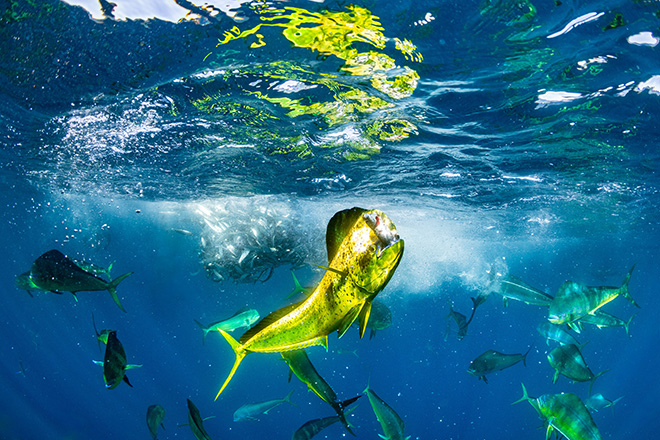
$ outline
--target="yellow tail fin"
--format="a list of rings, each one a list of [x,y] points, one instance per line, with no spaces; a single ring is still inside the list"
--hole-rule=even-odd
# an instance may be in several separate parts
[[[236,359],[234,364],[229,374],[229,375],[220,389],[214,400],[218,398],[230,381],[242,360],[247,354],[247,351],[243,349],[241,344],[237,341],[230,335],[221,329],[217,330],[222,334],[236,354]]]

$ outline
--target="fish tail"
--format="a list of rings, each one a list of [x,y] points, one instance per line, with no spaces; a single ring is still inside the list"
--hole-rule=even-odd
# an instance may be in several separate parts
[[[226,387],[232,378],[242,360],[248,353],[242,346],[242,345],[231,336],[222,329],[217,329],[224,337],[230,345],[236,355],[236,359],[234,364],[227,378],[220,389],[214,400],[218,400],[217,399]]]
[[[126,278],[134,272],[129,272],[116,278],[110,282],[107,289],[112,297],[114,301],[122,311],[127,312],[121,304],[117,295],[116,290],[117,285]]]
[[[340,422],[344,425],[346,429],[351,435],[355,435],[351,429],[352,425],[348,421],[345,416],[351,413],[356,407],[347,410],[345,409],[363,395],[358,395],[358,396],[351,398],[341,402],[335,402],[331,404],[333,408],[336,412],[339,418]]]
[[[526,366],[526,360],[527,356],[531,350],[532,348],[532,346],[530,346],[530,347],[527,351],[522,357],[523,365]]]
[[[628,321],[623,324],[625,330],[628,337],[630,336],[629,333],[629,326],[632,320],[636,315],[637,314],[635,314],[631,316]]]
[[[283,401],[288,403],[294,406],[297,406],[290,400],[291,396],[295,390],[291,390],[283,399]]]
[[[209,331],[209,329],[198,321],[196,320],[194,320],[197,324],[203,331],[204,332],[203,337],[203,344],[205,344],[205,339]]]
[[[593,386],[595,380],[599,377],[605,373],[609,371],[609,368],[608,370],[604,370],[594,376],[593,377],[590,382],[589,391],[589,395],[591,395],[591,390]]]
[[[629,293],[628,286],[630,279],[630,278],[635,267],[635,265],[634,264],[626,276],[624,280],[620,289],[622,295],[627,299],[635,306],[639,308],[641,308],[631,296]]]
[[[525,387],[523,383],[521,383],[523,392],[523,396],[518,400],[512,403],[512,405],[519,403],[525,400],[529,400],[529,396],[528,395]]]

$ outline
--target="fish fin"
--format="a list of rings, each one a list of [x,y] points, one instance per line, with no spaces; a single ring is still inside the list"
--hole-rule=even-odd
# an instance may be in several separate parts
[[[349,231],[357,221],[367,210],[359,207],[355,207],[344,210],[335,213],[329,222],[326,231],[326,244],[328,259],[329,263],[333,260],[341,244]]]
[[[372,340],[375,336],[377,332],[377,330],[372,328],[370,331],[370,334],[369,339]]]
[[[93,363],[97,364],[95,365],[103,366],[104,364],[104,362],[102,361],[93,360]]]
[[[559,375],[559,370],[555,370],[555,372],[553,378],[553,384],[555,384],[558,379]]]
[[[599,377],[605,373],[609,371],[609,369],[606,369],[597,374],[591,379],[589,389],[589,395],[591,395],[591,390],[593,386],[595,380]]]
[[[349,275],[348,274],[346,271],[342,271],[337,269],[332,268],[332,267],[315,264],[314,263],[315,266],[325,270],[328,271],[332,272],[341,276],[344,278],[345,278]],[[358,287],[359,289],[359,286],[355,286]]]
[[[630,279],[630,278],[635,267],[635,265],[634,264],[626,276],[623,283],[622,282],[621,291],[622,295],[627,299],[635,306],[639,308],[640,308],[639,304],[635,302],[635,301],[630,295],[628,290],[628,286]]]
[[[294,406],[298,406],[290,400],[291,395],[292,395],[295,390],[296,389],[292,389],[283,399],[283,401],[288,403]]]
[[[344,317],[341,321],[338,330],[338,338],[341,338],[355,320],[360,312],[364,304],[358,305],[353,307]],[[362,334],[362,329],[360,329],[360,333]]]
[[[125,383],[131,387],[133,387],[128,378],[126,375],[124,375],[123,380]]]
[[[635,314],[631,316],[628,321],[623,324],[623,326],[625,330],[628,337],[630,337],[629,332],[629,326],[632,320],[636,315],[637,314]]]
[[[242,360],[248,353],[242,346],[242,345],[226,332],[221,329],[217,329],[224,337],[230,345],[236,355],[236,359],[234,364],[227,378],[221,387],[219,391],[214,400],[218,400],[217,399],[228,384],[233,376]]]
[[[547,420],[548,425],[546,429],[546,440],[549,440],[552,434],[555,429],[552,424],[554,422],[555,418],[556,417],[554,417]],[[559,436],[560,435],[556,434],[556,438],[559,438]]]
[[[93,325],[97,339],[97,344],[100,352],[101,352],[100,341],[100,335],[95,324],[95,320],[93,312],[92,313]]]
[[[577,322],[573,321],[575,322],[571,322],[567,323],[568,327],[572,330],[579,334],[581,333],[581,325]]]
[[[523,396],[519,399],[511,404],[512,405],[519,403],[523,401],[528,400],[530,399],[528,395],[525,387],[523,383],[521,383],[523,392]]]
[[[332,404],[333,408],[337,413],[341,423],[342,423],[350,434],[355,436],[351,428],[355,427],[345,418],[358,407],[358,404],[351,408],[347,409],[347,407],[361,397],[363,396],[361,395],[346,400],[342,402],[336,402]]]
[[[390,440],[390,438],[388,437],[383,436],[382,434],[378,434],[379,437],[385,440]]]
[[[285,298],[288,299],[294,296],[299,293],[305,293],[307,289],[301,286],[301,285],[297,279],[294,272],[292,270],[291,272],[294,283],[294,288],[290,294]]]
[[[523,356],[522,359],[524,366],[526,366],[526,358],[529,353],[531,350],[532,346],[530,346],[530,347],[527,351]]]
[[[368,321],[370,316],[372,305],[372,300],[367,300],[361,310],[358,318],[359,320],[359,333],[361,340],[366,330]],[[371,335],[370,340],[372,336]]]
[[[486,376],[484,375],[482,376],[480,376],[479,379],[483,380],[485,384],[488,384],[488,381]]]
[[[504,297],[503,296],[503,301],[504,307],[508,307],[508,298]]]
[[[107,289],[114,301],[123,312],[127,312],[121,304],[116,292],[117,285],[127,277],[134,272],[129,272],[116,278],[110,282]]]
[[[277,321],[288,314],[299,306],[305,300],[286,306],[275,311],[269,314],[263,318],[254,326],[248,330],[240,337],[239,341],[242,345],[245,343],[255,335],[273,323]]]
[[[141,368],[144,365],[138,364],[127,364],[125,368],[126,370],[131,369]]]
[[[198,321],[196,320],[194,320],[197,324],[203,331],[204,332],[203,337],[203,345],[205,345],[205,339],[207,335],[210,330],[205,326]]]

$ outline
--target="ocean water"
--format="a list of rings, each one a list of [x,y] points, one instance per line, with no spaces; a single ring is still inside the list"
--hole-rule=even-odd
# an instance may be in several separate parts
[[[253,354],[244,360],[227,389],[213,401],[235,358],[229,345],[214,331],[205,339],[195,320],[209,324],[250,306],[263,316],[291,302],[292,271],[303,286],[314,286],[324,273],[326,224],[335,212],[355,206],[381,209],[394,221],[406,247],[400,266],[378,299],[392,311],[392,325],[360,340],[357,328],[307,351],[318,371],[343,400],[360,394],[368,385],[399,414],[411,439],[544,439],[543,423],[528,402],[510,405],[522,396],[522,382],[531,396],[571,392],[586,400],[590,383],[574,383],[562,376],[555,383],[547,355],[552,348],[535,330],[548,316],[548,308],[510,301],[507,308],[491,284],[493,273],[513,275],[553,296],[567,279],[593,286],[619,286],[634,264],[629,290],[640,309],[619,296],[602,309],[630,323],[629,330],[585,325],[578,337],[588,366],[601,375],[590,390],[618,403],[592,414],[604,439],[654,439],[660,427],[657,304],[660,267],[659,123],[660,105],[660,3],[653,1],[379,1],[196,2],[161,0],[117,1],[114,11],[93,1],[5,0],[0,11],[0,155],[2,264],[0,322],[0,439],[147,439],[146,407],[159,403],[167,412],[158,439],[192,438],[185,399],[196,403],[211,439],[288,438],[307,420],[334,415],[332,409],[295,378],[288,382],[287,366],[277,354]],[[117,289],[125,314],[106,292],[25,293],[14,282],[38,256],[51,249],[107,268],[112,262],[111,277],[133,272]],[[115,329],[126,351],[131,384],[106,390],[100,366],[104,345],[98,346],[93,321],[98,329]],[[467,373],[469,362],[488,349],[510,354],[529,352],[526,361],[488,376],[488,385]],[[292,389],[295,406],[283,404],[255,421],[233,422],[233,412],[244,404],[284,397]],[[383,432],[365,396],[350,417],[357,438],[375,438]],[[460,340],[450,310],[470,316],[474,296],[489,294]],[[339,423],[314,438],[350,438]]]

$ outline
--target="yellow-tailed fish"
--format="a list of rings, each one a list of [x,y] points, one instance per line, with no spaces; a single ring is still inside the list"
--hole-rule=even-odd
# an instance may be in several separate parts
[[[543,395],[537,398],[529,397],[523,383],[523,397],[517,401],[512,403],[515,404],[527,400],[537,412],[546,426],[546,440],[550,439],[552,432],[556,431],[568,440],[602,440],[602,437],[589,411],[583,402],[576,395],[571,393],[551,394]]]
[[[103,362],[93,361],[103,367],[103,376],[106,388],[111,389],[115,388],[123,381],[132,386],[125,374],[126,370],[141,367],[142,365],[127,364],[126,354],[123,346],[116,336],[117,331],[110,331],[107,340],[105,353]]]
[[[316,395],[329,404],[337,414],[339,419],[348,431],[353,434],[345,417],[344,412],[349,405],[362,396],[360,395],[342,402],[337,401],[337,395],[330,386],[317,371],[307,355],[304,349],[300,349],[280,353],[290,367],[289,382],[291,378],[291,373],[295,374],[300,380],[308,386],[309,390],[313,391]]]
[[[367,396],[374,412],[383,429],[384,435],[379,434],[379,437],[386,440],[406,440],[410,438],[410,436],[405,437],[404,430],[404,422],[396,412],[372,390],[371,390],[368,385],[364,392]]]
[[[488,383],[486,375],[505,369],[514,365],[521,361],[526,367],[526,357],[531,349],[531,348],[524,354],[505,354],[492,350],[487,350],[471,362],[467,370],[468,373],[477,377],[485,383]]]
[[[301,302],[280,309],[263,318],[256,326],[249,330],[237,341],[226,332],[219,330],[229,343],[236,354],[236,360],[228,376],[217,395],[216,399],[228,384],[243,358],[251,352],[282,352],[317,345],[327,347],[328,335],[336,330],[340,338],[357,318],[360,322],[360,338],[364,335],[369,318],[372,301],[391,279],[401,259],[404,248],[404,241],[400,239],[393,223],[384,213],[378,210],[367,211],[361,208],[353,208],[336,213],[328,224],[326,235],[329,265],[323,278],[310,296]]]
[[[594,287],[587,286],[583,284],[571,281],[567,281],[563,283],[554,299],[550,305],[549,310],[548,320],[555,324],[566,324],[573,326],[573,322],[578,320],[588,314],[592,314],[601,307],[621,295],[628,299],[634,306],[640,307],[630,295],[628,291],[628,286],[634,265],[628,273],[624,281],[620,287],[610,287],[606,286]]]
[[[163,421],[165,416],[165,409],[160,405],[156,404],[148,407],[147,411],[146,420],[148,428],[153,440],[157,440],[157,432],[159,425],[164,429]]]
[[[58,250],[50,250],[36,259],[32,265],[29,275],[30,282],[41,290],[60,294],[64,291],[69,291],[75,296],[76,292],[83,291],[98,291],[107,290],[117,305],[122,311],[126,312],[120,302],[116,292],[116,286],[133,272],[130,272],[122,275],[111,281],[106,281],[89,272],[85,271]]]
[[[234,421],[253,420],[258,420],[258,417],[262,414],[268,414],[269,411],[284,403],[288,403],[293,405],[290,398],[294,390],[291,390],[284,398],[255,403],[246,404],[237,409],[234,413],[233,417]]]

